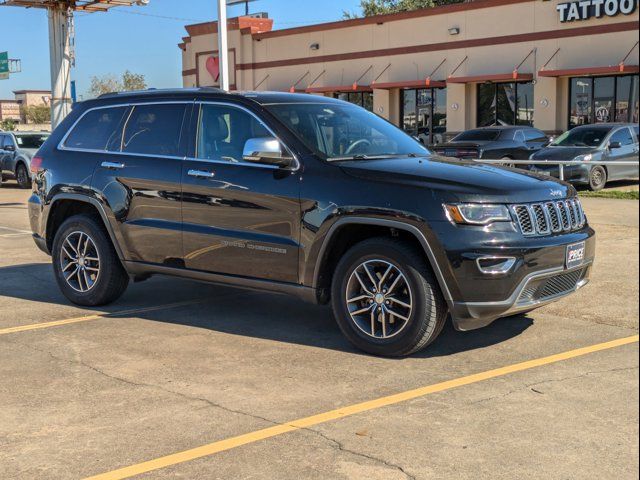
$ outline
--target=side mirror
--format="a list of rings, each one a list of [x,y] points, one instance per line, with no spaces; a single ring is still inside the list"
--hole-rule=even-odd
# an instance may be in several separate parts
[[[259,163],[277,166],[283,168],[289,167],[294,164],[294,159],[287,153],[280,142],[274,137],[261,137],[259,138],[252,138],[246,141],[243,151],[243,160],[247,162]]]
[[[621,143],[619,142],[610,142],[609,144],[609,148],[610,150],[617,149],[621,148]]]
[[[4,145],[4,150],[10,152],[14,152],[16,151],[16,147],[13,145],[6,145],[5,147]]]

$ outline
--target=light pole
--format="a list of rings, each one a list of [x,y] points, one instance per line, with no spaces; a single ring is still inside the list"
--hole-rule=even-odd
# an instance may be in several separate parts
[[[227,27],[227,0],[218,0],[218,48],[220,67],[220,88],[225,91],[230,91],[229,76],[228,42]]]

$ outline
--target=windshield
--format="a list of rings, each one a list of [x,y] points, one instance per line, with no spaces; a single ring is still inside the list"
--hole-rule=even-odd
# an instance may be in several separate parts
[[[566,132],[559,137],[551,144],[552,146],[579,147],[597,147],[601,145],[607,135],[611,131],[611,127],[579,127]]]
[[[47,139],[49,135],[43,134],[39,134],[37,135],[31,134],[29,135],[16,135],[15,137],[19,148],[24,149],[38,149]]]
[[[399,156],[424,156],[430,153],[424,146],[387,121],[364,109],[352,105],[295,103],[297,104],[274,104],[265,106],[281,121],[307,146],[323,158],[329,160],[363,159]]]
[[[454,137],[452,141],[492,141],[497,139],[500,134],[500,130],[490,129],[479,129],[477,130],[471,130],[461,133],[455,137]]]

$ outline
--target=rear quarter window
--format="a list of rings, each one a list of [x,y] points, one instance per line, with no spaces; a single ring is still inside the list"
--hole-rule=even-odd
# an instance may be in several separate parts
[[[64,143],[64,147],[76,149],[105,151],[114,144],[116,149],[119,149],[119,140],[121,137],[121,126],[129,107],[113,107],[111,108],[100,108],[91,110],[84,114],[68,135]]]

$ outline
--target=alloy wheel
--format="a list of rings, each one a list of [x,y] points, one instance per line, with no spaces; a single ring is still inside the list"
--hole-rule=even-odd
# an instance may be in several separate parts
[[[357,328],[365,334],[376,339],[388,339],[397,335],[406,327],[409,322],[413,308],[412,292],[407,279],[398,267],[384,260],[370,260],[362,263],[355,268],[348,279],[346,290],[346,305],[352,321]]]
[[[85,293],[91,290],[95,285],[98,280],[100,273],[100,257],[96,245],[90,236],[83,232],[76,231],[68,235],[63,242],[61,248],[60,263],[62,275],[69,286],[76,291],[81,293]]]

